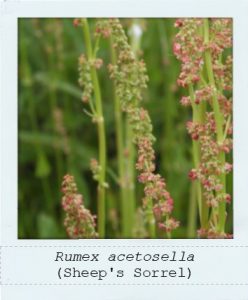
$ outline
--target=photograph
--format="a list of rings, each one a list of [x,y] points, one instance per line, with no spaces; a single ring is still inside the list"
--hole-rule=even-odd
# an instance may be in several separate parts
[[[233,127],[233,18],[186,18],[18,18],[18,239],[233,239]]]

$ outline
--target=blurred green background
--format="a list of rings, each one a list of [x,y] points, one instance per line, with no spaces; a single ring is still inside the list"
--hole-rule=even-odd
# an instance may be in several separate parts
[[[82,29],[73,27],[73,19],[19,19],[18,29],[19,49],[18,55],[19,65],[18,73],[19,83],[19,145],[18,184],[19,188],[18,211],[18,238],[66,238],[63,222],[64,215],[61,206],[62,195],[60,189],[63,175],[69,173],[74,175],[80,192],[84,195],[86,206],[96,213],[96,189],[97,183],[93,180],[89,165],[91,158],[97,157],[97,136],[96,127],[82,109],[88,106],[81,103],[81,90],[78,84],[78,56],[84,52]],[[180,69],[179,63],[175,58],[172,51],[172,41],[176,31],[173,19],[139,19],[138,21],[142,29],[141,48],[140,54],[144,59],[148,69],[149,85],[144,96],[143,106],[149,111],[154,128],[154,134],[157,140],[155,144],[158,170],[166,179],[168,188],[175,201],[174,216],[181,222],[181,226],[173,233],[173,238],[189,238],[189,227],[198,226],[188,215],[196,208],[190,207],[191,185],[187,175],[192,166],[191,151],[191,141],[185,129],[185,122],[191,119],[190,108],[181,107],[179,101],[184,91],[177,87],[176,82]],[[110,62],[110,51],[108,41],[102,40],[98,56],[104,60],[104,66],[99,70],[99,75],[103,99],[108,147],[108,182],[111,187],[107,190],[108,220],[108,231],[112,232],[111,237],[118,238],[120,229],[118,203],[118,188],[113,175],[117,169],[115,135],[115,124],[113,107],[113,86],[108,75],[107,66]],[[142,186],[136,183],[137,207],[142,205]],[[127,33],[134,20],[122,18],[122,23]],[[229,206],[228,229],[232,232],[232,208]],[[232,193],[232,177],[228,176],[228,190]],[[95,20],[90,18],[90,23],[93,35]]]

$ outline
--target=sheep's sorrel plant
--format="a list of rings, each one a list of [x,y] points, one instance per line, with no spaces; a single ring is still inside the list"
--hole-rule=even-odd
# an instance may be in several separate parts
[[[94,46],[92,43],[89,25],[87,19],[75,19],[74,24],[75,26],[79,26],[83,28],[83,32],[86,55],[82,54],[79,58],[79,83],[83,88],[82,101],[89,104],[90,112],[86,112],[92,117],[92,121],[97,124],[98,136],[98,160],[94,159],[91,160],[91,167],[94,178],[98,183],[98,201],[97,205],[98,209],[98,229],[99,237],[101,238],[105,237],[106,217],[105,190],[108,185],[105,180],[106,176],[106,143],[105,128],[103,112],[101,91],[98,78],[97,71],[102,65],[102,60],[96,57],[99,46],[99,36],[97,37]]]
[[[231,203],[231,196],[227,191],[226,180],[227,174],[232,171],[232,164],[230,158],[230,154],[232,146],[232,57],[231,49],[232,47],[232,19],[209,19],[179,19],[175,22],[178,32],[175,37],[173,49],[176,56],[181,62],[181,72],[178,79],[178,85],[188,90],[188,96],[183,96],[180,103],[184,106],[191,106],[193,115],[193,120],[187,123],[187,129],[193,141],[193,157],[194,167],[189,173],[189,177],[193,182],[199,209],[200,227],[198,231],[199,237],[208,238],[228,238],[232,236],[226,232],[227,204]]]
[[[178,227],[179,223],[175,219],[170,216],[173,209],[173,200],[166,189],[166,185],[164,179],[160,175],[155,173],[155,155],[153,145],[155,139],[152,133],[152,124],[147,110],[140,106],[140,102],[142,99],[142,90],[147,87],[148,78],[146,72],[146,67],[144,61],[140,61],[136,59],[135,55],[130,46],[126,35],[118,18],[109,20],[98,22],[97,32],[106,36],[106,32],[110,35],[113,41],[113,46],[116,52],[117,57],[116,64],[110,64],[109,69],[110,77],[114,80],[117,94],[120,99],[122,109],[126,114],[133,133],[133,142],[137,145],[138,151],[138,160],[135,168],[139,171],[139,181],[145,185],[145,195],[143,202],[150,237],[154,239],[157,235],[157,229],[166,232],[169,237],[172,230]]]
[[[62,191],[64,195],[62,199],[62,206],[66,214],[64,224],[66,228],[68,236],[72,238],[94,238],[99,237],[95,230],[95,216],[92,215],[89,210],[84,207],[83,199],[82,195],[78,194],[77,187],[74,180],[74,177],[69,175],[65,175],[63,179],[62,186]]]
[[[156,173],[155,160],[155,153],[153,147],[155,139],[152,133],[152,126],[150,117],[147,110],[140,106],[143,91],[147,86],[148,77],[145,64],[143,60],[138,60],[130,45],[126,34],[119,20],[117,19],[102,20],[97,23],[95,36],[96,42],[94,48],[92,45],[89,27],[86,19],[80,20],[76,19],[73,24],[83,26],[85,46],[87,55],[81,55],[79,60],[80,83],[83,88],[83,92],[82,101],[88,103],[92,112],[87,112],[98,125],[99,153],[99,163],[95,159],[91,161],[91,168],[95,178],[98,182],[98,213],[97,218],[99,238],[105,237],[105,198],[104,191],[106,187],[105,177],[106,169],[106,146],[100,87],[98,80],[96,71],[102,64],[102,60],[95,57],[99,47],[99,42],[101,37],[111,39],[112,64],[108,66],[110,77],[114,82],[115,94],[116,100],[120,105],[130,128],[132,140],[137,147],[137,159],[136,168],[139,173],[138,180],[145,185],[144,191],[145,195],[143,202],[143,208],[148,234],[144,235],[151,238],[163,237],[165,232],[167,237],[171,237],[171,233],[180,223],[170,216],[173,209],[173,200],[170,194],[167,190],[165,181],[160,174]],[[126,198],[122,199],[121,212],[124,231],[123,232],[123,237],[132,237],[133,228],[130,228],[129,223],[133,224],[132,218],[134,217],[133,209],[135,204],[131,200],[127,192]],[[117,132],[117,138],[122,138],[120,132]],[[119,125],[121,125],[121,120],[117,119]],[[85,226],[82,223],[78,226]],[[125,193],[120,196],[124,197]],[[66,225],[70,222],[67,220]],[[117,147],[121,145],[117,143]]]
[[[232,238],[233,228],[232,115],[232,20],[223,18],[140,19],[134,18],[119,18],[41,19],[19,19],[18,114],[18,238],[225,238]]]

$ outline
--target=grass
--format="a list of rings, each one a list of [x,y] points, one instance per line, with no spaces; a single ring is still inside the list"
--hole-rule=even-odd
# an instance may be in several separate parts
[[[109,79],[108,64],[116,62],[117,53],[111,46],[111,40],[102,38],[98,41],[93,32],[97,21],[93,19],[84,20],[86,26],[78,28],[73,27],[73,19],[19,19],[19,75],[19,142],[18,171],[19,175],[18,208],[18,238],[67,238],[63,224],[64,214],[61,208],[61,184],[63,175],[67,173],[73,174],[79,191],[84,197],[84,204],[92,213],[98,215],[98,230],[100,237],[112,238],[143,237],[145,229],[143,213],[138,208],[142,207],[143,187],[136,179],[135,163],[137,155],[136,149],[132,143],[133,136],[128,124],[126,114],[121,111],[121,100],[116,92],[116,85]],[[175,19],[122,19],[121,22],[133,50],[138,58],[143,58],[146,64],[149,79],[148,86],[142,93],[142,106],[149,112],[153,127],[153,133],[156,138],[154,145],[156,156],[156,171],[166,178],[167,188],[175,200],[174,205],[173,217],[180,221],[180,227],[173,232],[173,238],[196,238],[196,230],[200,225],[201,219],[197,210],[197,201],[202,202],[199,197],[199,187],[197,183],[191,184],[187,176],[193,165],[192,153],[197,152],[197,147],[192,148],[192,142],[185,128],[185,123],[192,118],[192,111],[181,106],[180,98],[188,92],[176,84],[181,65],[173,53],[173,43],[177,30],[174,26]],[[93,101],[97,119],[105,122],[92,122],[92,116],[88,116],[83,110],[89,110],[89,105],[81,102],[82,89],[78,84],[78,59],[83,52],[89,59],[100,58],[104,61],[100,69],[91,68],[91,77],[94,88]],[[97,183],[93,178],[90,168],[90,160],[96,158],[101,168]],[[232,206],[227,205],[228,217],[225,221],[220,218],[219,227],[225,226],[232,233]],[[140,26],[142,33],[139,41],[130,29],[133,25]],[[226,191],[232,195],[232,174],[227,177]],[[211,81],[211,66],[205,71]],[[224,160],[231,161],[232,157],[229,153]],[[152,236],[165,237],[160,233],[155,232]],[[60,118],[54,118],[56,111],[60,113]],[[206,53],[206,61],[210,60]]]

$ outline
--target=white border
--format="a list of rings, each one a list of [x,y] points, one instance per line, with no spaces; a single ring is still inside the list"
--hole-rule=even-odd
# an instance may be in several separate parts
[[[41,245],[52,244],[69,245],[73,244],[102,245],[116,244],[121,245],[187,245],[198,246],[211,245],[215,246],[226,245],[243,245],[248,244],[248,205],[246,192],[248,163],[246,155],[248,148],[247,136],[248,130],[247,116],[248,108],[247,96],[248,78],[247,72],[248,68],[247,60],[248,46],[248,20],[247,15],[248,5],[247,1],[216,0],[200,1],[195,0],[153,1],[108,1],[90,1],[62,2],[58,1],[46,2],[11,1],[2,3],[1,8],[1,128],[1,177],[2,245],[16,244],[21,245]],[[173,240],[93,240],[81,241],[55,240],[17,240],[17,17],[82,17],[90,17],[200,17],[232,17],[234,21],[234,131],[235,135],[234,142],[234,240],[191,240],[187,239]]]
[[[40,281],[46,282],[46,273],[51,276],[52,268],[50,251],[53,256],[53,246],[69,246],[71,250],[88,245],[103,252],[108,249],[138,249],[170,249],[170,247],[181,247],[198,252],[200,256],[206,257],[205,261],[201,259],[199,267],[199,275],[203,276],[202,272],[207,272],[209,276],[215,271],[214,267],[208,268],[211,258],[208,253],[215,255],[216,267],[221,263],[228,264],[228,259],[233,256],[236,260],[231,271],[239,267],[243,274],[246,269],[242,268],[247,263],[248,229],[248,201],[247,197],[248,143],[247,139],[248,127],[247,117],[248,107],[247,93],[248,83],[248,62],[247,58],[248,50],[248,2],[244,0],[175,0],[171,1],[153,0],[148,1],[128,0],[111,0],[69,1],[65,2],[55,1],[30,2],[22,1],[9,1],[1,3],[0,35],[1,47],[0,98],[1,96],[0,119],[1,123],[0,146],[1,171],[0,176],[1,223],[2,245],[11,246],[2,248],[5,260],[1,261],[4,275],[17,272],[18,282],[22,282],[21,269],[34,270],[37,266],[37,272],[44,271],[41,275]],[[187,239],[175,240],[59,240],[17,240],[17,233],[17,17],[82,17],[90,17],[232,17],[234,21],[234,170],[234,240],[191,240]],[[110,300],[140,300],[163,299],[177,300],[182,299],[199,300],[226,300],[230,299],[241,300],[247,300],[248,289],[247,282],[247,276],[242,276],[238,283],[234,272],[230,284],[225,285],[212,284],[185,286],[118,286],[48,286],[18,285],[2,287],[2,295],[4,300],[25,299],[33,299],[35,294],[36,299],[73,299]],[[218,282],[230,282],[229,274],[226,270]],[[19,271],[15,269],[17,263],[23,259],[23,264]],[[30,277],[34,276],[37,280],[37,274],[30,272]],[[31,258],[38,255],[40,262]],[[17,256],[17,262],[13,256]],[[30,261],[27,265],[28,257]]]

